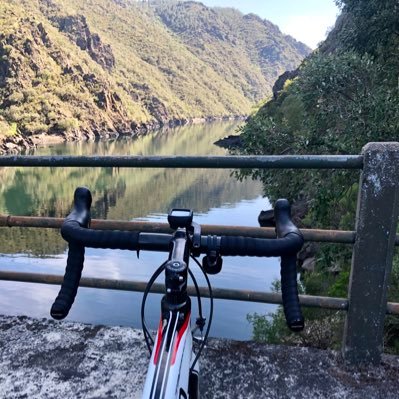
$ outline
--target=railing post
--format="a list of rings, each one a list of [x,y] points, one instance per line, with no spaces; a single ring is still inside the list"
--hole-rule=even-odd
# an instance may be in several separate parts
[[[352,364],[376,364],[380,363],[383,346],[383,331],[387,302],[387,292],[391,271],[399,209],[399,143],[369,143],[363,148],[364,164],[360,180],[360,184],[356,220],[356,238],[353,251],[352,266],[349,287],[349,306],[345,324],[343,343],[343,356],[346,361]]]

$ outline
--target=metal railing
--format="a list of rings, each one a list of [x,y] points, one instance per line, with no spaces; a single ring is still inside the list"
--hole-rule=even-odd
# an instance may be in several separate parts
[[[93,156],[89,157],[59,156],[0,156],[0,166],[49,167],[78,167],[177,168],[262,168],[277,169],[281,168],[300,169],[361,169],[355,231],[346,231],[303,229],[305,241],[350,244],[354,245],[348,299],[300,295],[301,305],[346,311],[342,353],[345,360],[352,364],[365,363],[378,364],[381,359],[385,314],[399,315],[399,303],[387,303],[387,292],[395,245],[399,245],[399,238],[396,234],[399,209],[399,143],[370,143],[364,147],[361,155],[351,156],[248,156],[202,157],[169,156],[165,157]],[[214,288],[214,297],[224,299],[281,304],[281,294]],[[157,223],[93,220],[91,226],[95,229],[110,229],[170,232],[169,225]],[[14,227],[59,228],[64,219],[30,217],[0,216],[0,226]],[[202,226],[203,234],[232,235],[241,235],[270,238],[275,237],[274,229],[222,226]],[[82,278],[80,285],[86,287],[132,291],[144,291],[146,283],[118,280]],[[5,271],[0,273],[0,280],[54,284],[61,284],[62,276]],[[163,284],[155,284],[152,292],[164,293]],[[207,297],[207,291],[201,288],[201,293]]]
[[[340,155],[322,156],[315,155],[303,156],[291,156],[286,156],[177,156],[4,156],[0,157],[0,166],[48,167],[108,167],[141,168],[219,168],[223,169],[227,168],[254,169],[262,168],[275,169],[287,168],[300,169],[358,169],[362,168],[363,162],[363,156],[353,155],[344,156]]]

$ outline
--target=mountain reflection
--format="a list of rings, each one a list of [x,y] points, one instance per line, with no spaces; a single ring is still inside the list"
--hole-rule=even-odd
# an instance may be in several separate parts
[[[142,168],[138,169],[116,168],[1,168],[0,173],[0,212],[4,214],[38,216],[64,217],[70,210],[75,187],[83,185],[89,187],[93,195],[92,218],[129,220],[153,214],[166,213],[173,207],[186,207],[200,213],[206,212],[211,208],[219,207],[223,204],[236,203],[243,199],[254,199],[262,192],[259,183],[251,181],[238,182],[228,170]],[[227,151],[212,144],[220,138],[233,133],[238,124],[225,122],[206,125],[189,126],[165,130],[139,137],[95,142],[69,143],[53,147],[39,149],[31,153],[35,155],[225,155]],[[29,253],[35,256],[48,256],[62,253],[66,247],[57,230],[45,229],[0,228],[0,252],[9,254],[22,253]]]

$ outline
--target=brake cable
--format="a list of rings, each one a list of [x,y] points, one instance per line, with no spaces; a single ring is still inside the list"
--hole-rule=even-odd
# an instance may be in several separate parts
[[[199,348],[191,367],[190,368],[190,373],[193,372],[195,366],[204,348],[209,335],[211,325],[213,317],[213,293],[211,285],[208,277],[198,260],[192,255],[190,255],[202,272],[206,280],[208,286],[210,302],[210,307],[209,320],[205,334],[204,338],[202,341],[200,348]]]
[[[152,350],[151,344],[152,346],[154,345],[154,341],[151,336],[148,330],[145,320],[145,305],[148,294],[149,293],[151,288],[155,281],[164,270],[167,263],[167,261],[165,261],[154,273],[150,279],[147,285],[143,295],[141,310],[141,319],[143,332],[145,341],[151,356]]]
[[[152,286],[163,271],[164,271],[167,261],[165,261],[154,273],[148,283],[144,292],[142,301],[141,312],[141,319],[144,338],[146,342],[147,347],[151,356],[152,350],[152,346],[154,345],[154,341],[149,331],[145,321],[145,306],[147,297],[150,291]],[[193,274],[189,268],[188,271],[193,282],[196,290],[198,302],[199,318],[201,322],[204,320],[202,311],[201,296],[199,288],[196,280]],[[201,324],[200,326],[197,319],[197,324],[201,329]]]
[[[201,295],[196,279],[194,275],[190,269],[188,269],[189,274],[192,280],[195,287],[197,299],[198,307],[199,318],[197,318],[196,323],[196,325],[200,328],[201,334],[202,336],[203,327],[205,324],[205,320],[203,316],[202,310]]]

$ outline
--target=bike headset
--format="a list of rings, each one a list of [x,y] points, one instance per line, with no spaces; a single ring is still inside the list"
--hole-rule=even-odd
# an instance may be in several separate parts
[[[284,313],[288,327],[296,333],[304,329],[304,320],[301,310],[298,296],[296,258],[298,251],[302,248],[304,240],[301,233],[291,220],[290,204],[286,199],[280,199],[275,203],[274,212],[277,239],[273,239],[231,236],[201,236],[199,225],[193,223],[186,229],[191,241],[191,257],[200,267],[206,279],[211,298],[210,321],[203,342],[194,362],[196,362],[208,336],[212,318],[213,308],[213,299],[211,287],[207,274],[215,274],[221,271],[222,263],[221,256],[246,256],[269,257],[281,256],[281,288]],[[169,252],[172,234],[146,233],[134,231],[102,230],[96,230],[90,229],[90,210],[92,199],[90,191],[84,187],[78,187],[75,191],[73,208],[61,227],[61,235],[69,244],[67,263],[64,278],[59,293],[52,306],[50,313],[53,318],[59,320],[64,319],[68,314],[76,296],[83,268],[85,247],[109,249],[134,250],[138,252],[144,250]],[[145,324],[144,313],[145,301],[152,285],[165,268],[166,262],[157,269],[147,285],[143,298],[141,313],[144,336],[148,347],[151,353],[149,340],[153,341]],[[202,330],[205,320],[202,316],[202,309],[199,289],[193,274],[188,267],[188,272],[193,280],[198,299],[200,316],[195,324]],[[206,255],[201,266],[195,257],[201,254]]]

